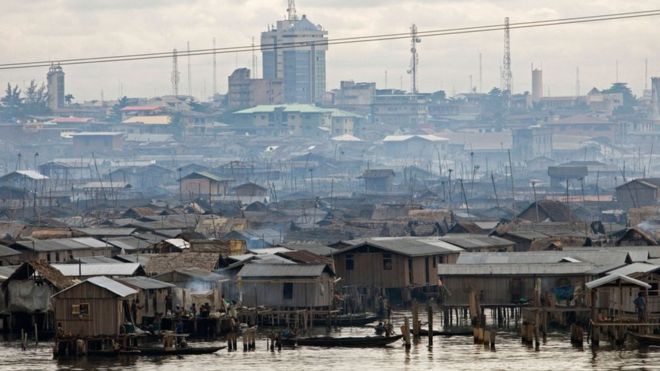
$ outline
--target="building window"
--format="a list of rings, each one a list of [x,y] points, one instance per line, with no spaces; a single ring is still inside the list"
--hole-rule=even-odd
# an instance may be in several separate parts
[[[288,300],[294,299],[293,298],[293,283],[284,283],[283,286],[283,299]]]
[[[76,316],[80,319],[89,319],[90,315],[90,310],[89,303],[83,303],[79,304],[73,304],[71,314],[74,316]]]
[[[437,260],[438,258],[437,256],[433,256],[433,258],[432,263],[434,268],[435,268],[437,264]]]
[[[60,262],[60,256],[59,252],[56,252],[55,255],[55,260],[56,262]]]
[[[651,283],[651,287],[648,291],[648,295],[651,296],[657,296],[659,295],[658,288],[658,284],[657,282],[653,282]]]
[[[346,271],[347,270],[354,270],[354,258],[352,254],[347,254],[345,258]]]
[[[384,253],[386,254],[383,254],[383,269],[386,270],[392,270],[392,254],[388,253]]]

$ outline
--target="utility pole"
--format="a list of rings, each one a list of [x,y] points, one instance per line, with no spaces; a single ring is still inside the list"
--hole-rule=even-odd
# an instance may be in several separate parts
[[[216,40],[214,36],[213,41],[213,93],[212,95],[214,98],[218,91],[217,90],[217,75],[216,54]]]

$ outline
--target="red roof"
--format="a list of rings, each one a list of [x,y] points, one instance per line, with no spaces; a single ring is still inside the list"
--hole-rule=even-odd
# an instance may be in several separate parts
[[[142,106],[127,106],[123,108],[122,109],[123,112],[132,111],[157,111],[162,109],[162,106],[154,105],[146,105]]]
[[[93,120],[92,118],[78,117],[58,117],[53,119],[52,118],[51,122],[58,123],[88,123],[92,121]]]

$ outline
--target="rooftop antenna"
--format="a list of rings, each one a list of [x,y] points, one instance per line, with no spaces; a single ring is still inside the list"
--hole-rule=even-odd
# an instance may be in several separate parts
[[[173,55],[172,53],[173,61],[173,67],[171,79],[172,84],[173,94],[174,96],[178,96],[179,92],[179,77],[180,79],[178,68],[178,62],[177,49],[173,49]]]
[[[216,53],[216,40],[214,36],[213,41],[213,94],[211,95],[215,96],[217,93],[217,74]]]
[[[506,17],[504,21],[504,48],[503,63],[502,70],[503,92],[508,92],[508,96],[510,96],[512,92],[512,75],[511,66],[510,43],[510,34],[509,17]]]
[[[190,44],[191,43],[187,42],[187,72],[188,96],[192,96],[192,91],[191,72],[191,67],[190,48]]]
[[[576,97],[579,96],[580,96],[580,73],[579,66],[577,66],[576,69],[576,88],[575,86],[576,92]]]
[[[479,56],[479,93],[482,93],[483,91],[483,81],[482,76],[483,78],[482,71],[482,54],[480,51]]]
[[[619,64],[618,60],[616,60],[615,73],[615,82],[619,82]]]
[[[298,19],[297,16],[295,6],[295,0],[288,0],[288,6],[287,11],[288,17],[286,18],[290,21],[294,21]]]
[[[645,58],[645,67],[644,84],[644,89],[645,91],[648,90],[648,60],[649,59]]]
[[[407,72],[411,75],[411,94],[417,94],[418,92],[417,76],[418,70],[419,59],[417,51],[416,44],[420,43],[422,39],[417,36],[418,29],[414,23],[411,27],[411,50],[411,57],[410,68]]]
[[[251,51],[252,53],[252,68],[253,78],[257,78],[256,71],[257,65],[255,51],[254,37],[252,37]]]

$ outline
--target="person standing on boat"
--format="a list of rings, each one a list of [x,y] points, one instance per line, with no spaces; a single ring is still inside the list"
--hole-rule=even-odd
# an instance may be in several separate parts
[[[643,292],[639,292],[637,297],[633,302],[637,311],[638,317],[639,322],[644,322],[645,320],[646,304],[646,299]]]

